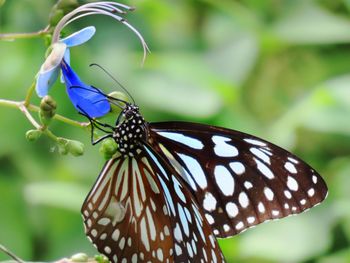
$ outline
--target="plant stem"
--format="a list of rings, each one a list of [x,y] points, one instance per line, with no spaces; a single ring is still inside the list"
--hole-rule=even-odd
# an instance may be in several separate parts
[[[79,122],[68,118],[58,114],[55,114],[53,118],[54,119],[70,125],[80,128],[85,128],[89,126],[89,123],[83,122]],[[30,104],[26,107],[31,111],[35,112],[39,112],[40,110],[41,109],[37,106]],[[1,99],[0,101],[0,106],[1,104]]]
[[[37,106],[30,104],[26,106],[24,101],[15,101],[3,99],[0,99],[0,106],[5,106],[7,107],[20,109],[31,122],[32,122],[29,118],[33,119],[35,121],[36,125],[37,123],[31,115],[29,111],[35,112],[39,112],[40,108]],[[79,122],[68,118],[58,114],[55,114],[53,118],[54,119],[70,125],[76,127],[86,129],[89,125],[89,123],[83,122]],[[34,125],[33,123],[34,127],[37,127]],[[26,110],[23,109],[25,108]]]
[[[35,120],[28,110],[28,108],[23,104],[22,103],[19,107],[19,108],[26,117],[36,129],[41,129],[41,125]]]
[[[36,81],[36,79],[32,84],[27,91],[27,92],[24,102],[24,104],[27,108],[29,106],[30,100],[35,89]]]
[[[6,33],[0,34],[0,40],[4,40],[11,41],[17,39],[25,39],[36,38],[41,37],[49,32],[49,26],[44,29],[35,32],[21,33]]]
[[[0,251],[4,252],[6,254],[16,261],[16,262],[20,263],[24,263],[25,262],[13,253],[10,251],[5,247],[1,244],[0,245]]]

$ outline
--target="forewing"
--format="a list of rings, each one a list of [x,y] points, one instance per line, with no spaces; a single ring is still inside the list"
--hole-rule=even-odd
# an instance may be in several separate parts
[[[225,237],[234,235],[250,227],[271,219],[276,219],[299,213],[320,203],[327,196],[327,188],[325,183],[318,173],[307,164],[291,153],[273,144],[259,138],[237,131],[200,124],[180,122],[165,122],[150,124],[149,142],[159,155],[167,160],[182,177],[197,200],[204,212],[207,220],[212,227],[214,234],[218,237]]]
[[[186,262],[190,259],[196,262],[208,262],[215,259],[219,262],[223,261],[222,255],[216,240],[212,234],[210,227],[199,210],[191,194],[176,178],[171,167],[167,164],[149,148],[145,148],[136,158],[118,157],[107,162],[97,181],[84,202],[82,209],[86,234],[101,253],[105,254],[112,262],[123,262],[122,260],[129,262]]]

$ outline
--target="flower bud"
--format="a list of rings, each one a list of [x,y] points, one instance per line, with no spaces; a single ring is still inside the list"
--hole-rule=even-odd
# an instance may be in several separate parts
[[[29,130],[25,133],[27,134],[25,135],[27,140],[30,141],[35,141],[40,138],[41,134],[42,136],[42,131],[40,130]]]
[[[109,138],[104,140],[103,141],[99,150],[102,155],[103,155],[106,160],[110,159],[116,153],[118,148],[117,144],[113,139]]]
[[[68,139],[62,138],[57,138],[57,142],[58,150],[59,154],[64,155],[66,155],[68,152],[67,143],[68,145]]]
[[[108,96],[124,101],[128,102],[129,100],[129,99],[125,93],[117,91],[113,91],[115,92],[111,92]],[[117,113],[118,113],[122,110],[119,107],[112,103],[111,104],[111,111]]]
[[[87,255],[84,253],[78,253],[74,255],[69,259],[73,262],[88,262],[88,258],[89,259]]]
[[[51,97],[47,95],[41,100],[40,107],[39,116],[41,121],[44,125],[48,125],[55,114],[57,106],[56,102]]]
[[[74,140],[68,140],[67,147],[68,152],[74,156],[79,156],[83,155],[84,151],[84,144],[78,141]]]

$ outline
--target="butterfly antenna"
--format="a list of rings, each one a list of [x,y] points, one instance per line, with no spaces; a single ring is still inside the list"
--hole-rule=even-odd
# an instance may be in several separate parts
[[[102,70],[112,79],[124,90],[131,99],[133,102],[133,104],[135,104],[135,100],[134,99],[127,89],[115,78],[114,78],[112,74],[110,73],[104,68],[100,65],[96,63],[93,63],[88,66],[96,66]]]

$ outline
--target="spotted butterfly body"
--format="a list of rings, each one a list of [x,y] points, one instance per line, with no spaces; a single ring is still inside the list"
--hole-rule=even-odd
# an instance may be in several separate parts
[[[320,203],[327,196],[327,188],[322,178],[312,168],[295,156],[279,147],[256,137],[236,131],[207,125],[181,122],[147,123],[140,114],[137,106],[127,103],[121,115],[124,119],[116,125],[110,135],[118,144],[119,152],[106,163],[95,184],[85,200],[82,209],[86,234],[99,251],[104,254],[113,262],[225,262],[216,238],[227,237],[237,234],[250,227],[271,219],[276,219],[299,213]]]

